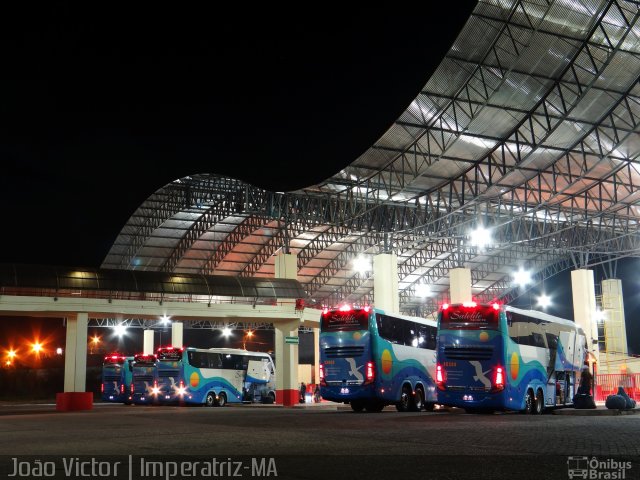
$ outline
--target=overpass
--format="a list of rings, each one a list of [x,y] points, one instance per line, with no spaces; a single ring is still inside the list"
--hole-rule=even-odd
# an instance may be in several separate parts
[[[230,277],[58,267],[23,265],[0,265],[0,316],[36,316],[66,319],[66,335],[64,393],[58,394],[57,403],[60,409],[88,408],[92,401],[93,393],[85,391],[87,344],[87,328],[90,319],[139,319],[153,322],[169,317],[172,321],[172,345],[182,346],[182,332],[184,323],[208,321],[232,322],[244,324],[272,324],[275,330],[275,341],[277,402],[289,405],[297,400],[298,345],[284,342],[286,337],[297,337],[300,326],[316,330],[315,341],[317,353],[320,310],[304,307],[305,293],[296,279],[237,279]],[[145,353],[153,353],[153,336],[145,332]]]

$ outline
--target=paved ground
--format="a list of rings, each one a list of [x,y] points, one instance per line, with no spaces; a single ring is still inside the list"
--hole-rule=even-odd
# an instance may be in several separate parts
[[[422,478],[516,478],[567,478],[567,460],[571,457],[596,456],[599,460],[627,458],[634,463],[624,478],[640,478],[640,415],[609,416],[525,415],[514,413],[487,415],[470,415],[459,412],[399,413],[389,407],[379,414],[354,413],[349,410],[320,407],[287,409],[275,407],[245,406],[218,408],[190,407],[151,407],[112,405],[97,405],[91,412],[55,413],[51,405],[5,406],[0,408],[0,454],[10,456],[49,455],[124,455],[151,456],[196,455],[232,458],[247,456],[276,456],[283,466],[278,478],[354,478],[352,469],[371,474],[365,478],[377,478],[388,469],[391,475],[415,468],[432,472]],[[302,470],[286,471],[299,466]]]

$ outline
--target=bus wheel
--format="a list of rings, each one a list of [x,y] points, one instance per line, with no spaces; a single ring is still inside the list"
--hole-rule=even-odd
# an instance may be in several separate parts
[[[435,403],[431,402],[426,402],[424,407],[426,412],[433,412],[435,408]]]
[[[400,412],[405,412],[409,411],[412,396],[411,387],[407,385],[403,385],[400,400],[396,405],[397,410]]]
[[[351,407],[354,412],[362,412],[365,406],[365,402],[362,400],[355,400],[350,402]]]
[[[215,396],[213,392],[209,392],[206,397],[205,404],[209,407],[213,407],[215,404]]]
[[[525,407],[522,413],[526,414],[530,414],[533,412],[534,408],[535,400],[533,392],[530,388],[527,392],[525,399]]]
[[[410,405],[410,410],[413,411],[421,411],[424,406],[424,394],[422,388],[418,386],[415,390],[415,395],[414,393],[413,399]]]
[[[265,403],[268,404],[274,404],[275,402],[275,395],[273,392],[269,392],[267,396],[266,395],[266,399]]]
[[[226,394],[223,392],[221,392],[218,397],[217,404],[217,406],[222,407],[223,407],[226,405],[227,401]]]
[[[537,414],[543,414],[545,408],[543,391],[540,389],[538,389],[537,394],[535,400],[535,408],[534,413]]]

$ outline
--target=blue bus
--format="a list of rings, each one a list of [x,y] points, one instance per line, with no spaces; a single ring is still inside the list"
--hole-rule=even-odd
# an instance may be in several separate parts
[[[275,403],[275,369],[272,358],[266,353],[245,351],[240,349],[218,348],[205,349],[168,347],[158,349],[157,378],[157,398],[160,403],[172,403],[203,404],[209,406],[223,406],[227,403],[254,402]]]
[[[510,410],[541,414],[545,408],[572,404],[577,388],[577,375],[583,369],[588,349],[584,331],[573,322],[540,312],[519,309],[498,304],[478,304],[470,302],[456,305],[443,304],[438,316],[438,336],[436,378],[439,404],[463,408],[468,412],[488,412],[496,410]]]
[[[136,354],[132,363],[132,380],[130,393],[131,401],[135,404],[150,404],[157,403],[158,399],[158,394],[157,357],[153,355]]]
[[[131,404],[130,393],[130,388],[132,380],[132,367],[133,357],[127,357],[116,353],[105,356],[102,369],[101,386],[101,396],[103,401]]]
[[[408,411],[433,410],[437,400],[435,381],[437,327],[435,322],[421,318],[387,314],[381,310],[367,306],[355,307],[344,305],[339,308],[324,309],[321,316],[320,345],[320,395],[327,400],[349,404],[354,411],[359,412],[365,409],[370,412],[379,412],[387,405],[395,405],[398,411]]]

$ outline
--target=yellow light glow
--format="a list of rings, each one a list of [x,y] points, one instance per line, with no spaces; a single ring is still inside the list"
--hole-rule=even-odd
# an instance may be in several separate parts
[[[94,344],[98,344],[100,341],[100,337],[96,336],[92,337],[92,343]]]
[[[17,354],[14,350],[10,350],[6,353],[10,360],[11,359],[15,358]]]
[[[33,352],[38,353],[40,353],[42,350],[42,344],[38,342],[35,342],[32,346],[32,348]]]

